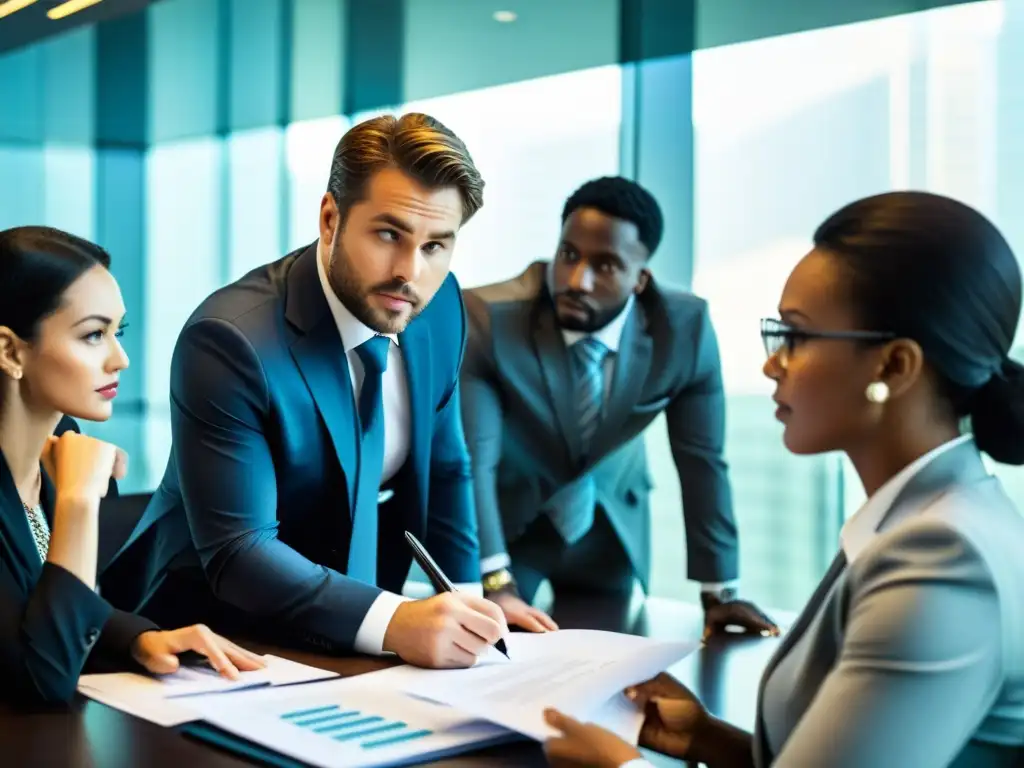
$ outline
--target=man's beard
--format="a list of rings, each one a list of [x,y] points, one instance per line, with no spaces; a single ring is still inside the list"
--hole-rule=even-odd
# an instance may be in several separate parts
[[[566,290],[556,295],[556,301],[559,296],[565,296],[576,301],[577,305],[583,308],[586,315],[585,319],[574,316],[558,316],[559,326],[566,330],[584,333],[593,333],[605,327],[621,313],[629,301],[628,297],[614,308],[596,309],[590,305],[582,294],[572,290]]]
[[[393,280],[367,289],[363,287],[351,269],[348,257],[339,243],[331,253],[326,272],[329,284],[341,302],[357,320],[378,333],[385,334],[400,334],[405,328],[423,309],[419,297],[408,283]],[[369,295],[384,292],[408,299],[411,304],[411,312],[406,320],[401,314],[372,306],[368,300]]]

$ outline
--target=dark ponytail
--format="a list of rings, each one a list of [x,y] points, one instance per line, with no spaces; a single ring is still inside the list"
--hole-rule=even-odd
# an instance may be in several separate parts
[[[979,212],[950,198],[923,192],[894,192],[858,200],[832,215],[815,232],[815,245],[838,259],[848,275],[847,287],[866,330],[876,330],[915,340],[939,378],[940,388],[958,417],[969,416],[978,448],[1003,464],[1024,464],[1024,367],[1008,357],[1021,312],[1022,282],[1017,259],[999,230]]]
[[[1000,463],[1015,465],[1024,464],[1024,366],[1008,357],[1002,369],[974,393],[970,400],[969,411],[974,438],[979,448]]]

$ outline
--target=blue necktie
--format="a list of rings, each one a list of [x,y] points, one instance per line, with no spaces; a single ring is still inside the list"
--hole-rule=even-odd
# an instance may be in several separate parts
[[[595,433],[602,414],[604,402],[604,378],[603,363],[608,350],[602,342],[592,337],[586,337],[572,345],[577,415],[583,455],[588,454]]]
[[[586,456],[592,447],[592,442],[603,413],[604,401],[604,361],[608,351],[603,343],[591,337],[585,337],[571,347],[575,403],[582,455]],[[592,476],[588,473],[560,491],[552,500],[553,512],[552,521],[566,543],[572,545],[585,535],[592,527],[596,502],[596,489]]]
[[[377,571],[378,523],[378,498],[384,455],[385,428],[382,392],[383,386],[382,377],[387,365],[390,339],[384,336],[374,336],[355,349],[365,368],[358,406],[361,428],[361,439],[355,508],[353,519],[347,571],[348,576],[370,584],[376,584]]]

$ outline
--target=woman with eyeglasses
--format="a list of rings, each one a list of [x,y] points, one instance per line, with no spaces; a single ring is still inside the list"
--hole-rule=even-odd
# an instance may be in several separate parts
[[[1024,739],[1024,519],[982,462],[982,453],[1003,464],[1024,464],[1024,369],[1008,356],[1021,311],[1021,275],[1014,255],[998,230],[978,212],[954,200],[926,193],[900,192],[861,199],[830,216],[815,232],[814,247],[791,273],[779,304],[780,319],[764,321],[761,331],[768,355],[763,371],[775,384],[774,400],[788,450],[801,456],[843,450],[854,466],[869,499],[844,525],[836,558],[766,668],[758,692],[755,733],[749,734],[717,719],[684,687],[665,674],[628,692],[646,713],[640,745],[711,766],[926,768],[930,766],[993,768],[1018,764]],[[554,765],[647,766],[636,749],[609,733],[552,711],[548,722],[562,733],[545,746]]]
[[[113,445],[81,434],[70,417],[103,422],[111,416],[119,378],[129,362],[119,341],[125,310],[117,282],[109,271],[110,256],[99,246],[58,230],[41,227],[21,227],[0,232],[0,696],[19,704],[53,703],[71,699],[85,664],[106,670],[135,668],[165,674],[178,669],[178,654],[190,651],[207,656],[212,666],[229,678],[264,666],[262,659],[199,626],[163,632],[141,616],[116,610],[97,592],[98,548],[102,530],[100,500],[124,473],[126,456]]]

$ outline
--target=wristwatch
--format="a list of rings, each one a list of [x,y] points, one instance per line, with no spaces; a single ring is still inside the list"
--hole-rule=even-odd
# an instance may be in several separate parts
[[[716,592],[704,591],[701,592],[701,603],[705,612],[718,605],[731,602],[737,599],[737,590],[733,587],[725,587]]]
[[[482,579],[482,583],[485,595],[500,592],[508,592],[517,593],[514,579],[511,572],[507,568],[504,568],[485,574]]]

